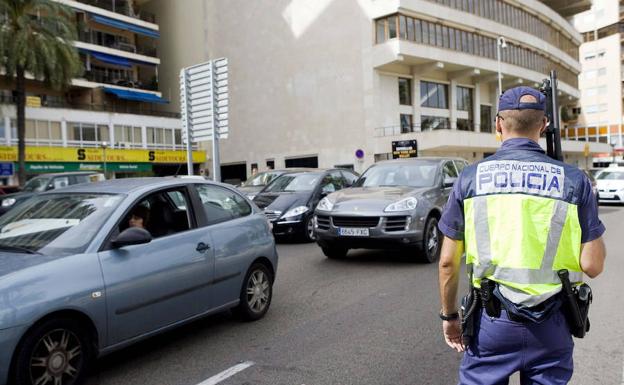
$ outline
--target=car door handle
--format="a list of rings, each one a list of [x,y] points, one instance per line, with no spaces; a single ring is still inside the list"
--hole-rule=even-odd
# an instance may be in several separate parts
[[[201,242],[197,244],[196,251],[200,252],[204,252],[211,248],[210,247],[209,245],[202,242]]]

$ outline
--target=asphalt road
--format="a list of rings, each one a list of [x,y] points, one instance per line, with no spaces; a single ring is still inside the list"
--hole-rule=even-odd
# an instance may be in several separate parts
[[[355,384],[359,385],[455,384],[460,355],[450,350],[443,341],[438,318],[437,266],[415,262],[414,255],[365,251],[351,252],[348,259],[340,261],[327,260],[315,244],[280,244],[280,263],[271,309],[263,320],[253,323],[242,323],[228,313],[216,315],[100,359],[88,385],[178,385],[215,384],[234,385],[261,384],[272,385]],[[624,384],[624,332],[621,326],[624,315],[621,284],[624,276],[624,262],[622,258],[624,207],[600,207],[601,217],[607,227],[608,264],[606,272],[591,283],[595,300],[591,311],[592,329],[586,340],[576,340],[575,362],[577,367],[572,384]],[[220,382],[214,376],[238,364],[250,361],[253,365]]]

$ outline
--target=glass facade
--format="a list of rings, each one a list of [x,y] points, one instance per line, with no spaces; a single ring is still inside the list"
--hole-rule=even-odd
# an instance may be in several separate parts
[[[399,85],[399,103],[402,105],[411,105],[411,99],[412,101],[411,94],[411,79],[404,78],[400,78],[398,79]]]
[[[578,61],[578,45],[571,38],[567,36],[558,29],[554,28],[552,24],[544,21],[534,14],[501,0],[428,0],[436,3],[455,9],[473,14],[511,27],[531,34],[553,45],[572,57]]]
[[[472,89],[470,88],[458,86],[456,91],[457,99],[457,110],[464,111],[472,112]]]
[[[413,116],[410,114],[400,114],[401,132],[401,133],[405,133],[414,132],[413,121]]]
[[[384,34],[377,34],[377,43],[381,43],[396,37],[418,43],[465,53],[490,59],[496,60],[497,43],[495,38],[490,37],[437,23],[402,15],[394,15],[376,20],[376,31],[384,30]],[[507,47],[501,50],[501,60],[506,63],[529,69],[540,73],[547,74],[553,69],[557,71],[559,79],[575,88],[578,88],[578,75],[567,68],[549,59],[545,56],[531,49],[507,42]],[[399,21],[404,19],[404,23]]]
[[[426,131],[444,129],[450,129],[450,122],[448,118],[422,115],[421,118],[421,131]]]
[[[424,107],[446,109],[448,109],[448,85],[433,82],[421,81],[420,84],[420,88],[421,106]]]

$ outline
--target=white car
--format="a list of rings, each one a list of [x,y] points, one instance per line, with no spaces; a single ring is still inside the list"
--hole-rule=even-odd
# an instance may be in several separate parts
[[[610,167],[598,173],[596,177],[599,196],[599,202],[610,203],[624,203],[624,167]]]

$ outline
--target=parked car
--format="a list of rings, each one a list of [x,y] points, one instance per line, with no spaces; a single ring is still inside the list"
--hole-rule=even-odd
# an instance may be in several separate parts
[[[311,170],[284,174],[274,180],[255,196],[254,201],[264,212],[268,220],[273,224],[273,234],[277,237],[297,237],[309,242],[315,240],[313,217],[315,207],[322,198],[331,193],[352,185],[359,176],[351,170],[338,169],[318,170]]]
[[[384,161],[374,164],[366,170],[352,187],[329,195],[322,200],[316,208],[315,227],[316,241],[328,258],[340,258],[345,257],[349,249],[361,248],[380,249],[402,249],[418,247],[422,251],[426,262],[434,262],[439,256],[441,245],[441,237],[438,227],[438,221],[453,185],[459,174],[468,162],[459,158],[437,158],[429,157]]]
[[[589,170],[582,169],[582,170],[586,175],[590,181],[592,187],[592,191],[594,194],[596,200],[597,206],[599,203],[599,191],[596,179],[591,169]]]
[[[276,178],[288,172],[297,172],[306,171],[306,169],[282,169],[278,170],[271,170],[259,173],[253,177],[244,182],[238,187],[239,191],[243,192],[249,199],[253,200],[257,193],[259,192],[267,185]]]
[[[64,173],[42,174],[31,179],[25,184],[23,189],[19,192],[4,195],[0,197],[0,215],[2,215],[20,203],[43,191],[47,191],[77,184],[100,181],[105,179],[104,174],[92,172],[72,172],[70,173]]]
[[[170,178],[115,179],[95,184],[85,184],[39,194],[0,218],[0,383],[31,384],[82,384],[93,360],[97,357],[203,316],[233,308],[247,320],[256,320],[264,316],[270,306],[278,259],[273,236],[262,212],[232,187],[207,181]]]
[[[624,167],[609,167],[597,174],[596,178],[599,196],[599,202],[610,203],[624,203]]]

